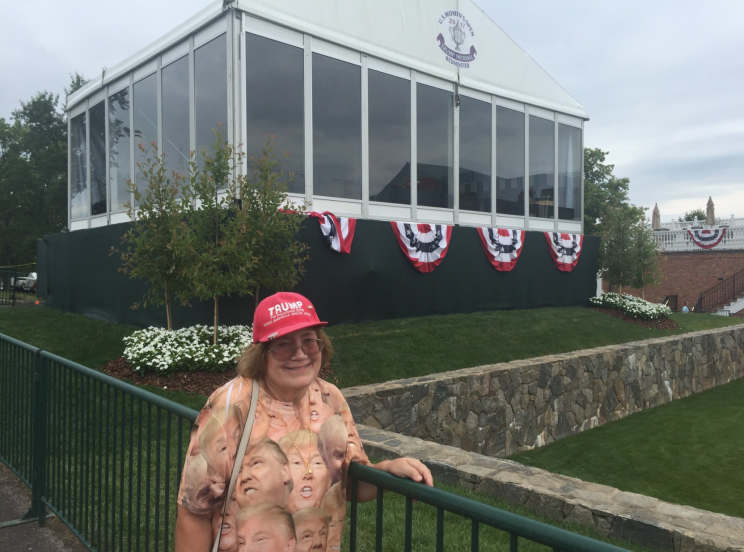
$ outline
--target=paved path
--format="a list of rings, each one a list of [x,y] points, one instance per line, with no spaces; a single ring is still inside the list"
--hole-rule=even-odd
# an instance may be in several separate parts
[[[42,552],[86,552],[85,548],[63,523],[55,518],[48,518],[45,527],[41,528],[34,522],[0,528],[0,552],[25,552],[29,551]],[[30,509],[31,499],[31,492],[4,464],[0,463],[0,523],[19,519]]]

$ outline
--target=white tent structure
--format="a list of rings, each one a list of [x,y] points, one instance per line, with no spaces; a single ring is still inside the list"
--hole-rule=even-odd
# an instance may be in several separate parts
[[[376,0],[372,3],[337,0],[219,0],[137,54],[105,71],[67,99],[69,121],[69,230],[76,230],[129,221],[123,205],[130,199],[125,180],[136,179],[136,162],[143,158],[136,144],[156,142],[166,153],[170,169],[185,170],[189,151],[209,148],[216,127],[249,155],[259,154],[265,134],[276,135],[278,149],[289,152],[284,169],[297,175],[290,185],[291,196],[305,200],[310,209],[359,218],[582,232],[583,188],[582,184],[584,108],[497,26],[472,0]]]

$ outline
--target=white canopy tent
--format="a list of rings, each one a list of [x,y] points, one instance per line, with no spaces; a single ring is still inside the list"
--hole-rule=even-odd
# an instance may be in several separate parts
[[[298,174],[289,191],[313,209],[351,217],[582,232],[583,126],[587,111],[470,0],[378,0],[369,3],[334,0],[237,0],[224,6],[216,2],[132,57],[108,69],[67,99],[70,122],[70,231],[129,220],[122,205],[130,198],[123,181],[136,177],[137,143],[157,142],[173,161],[173,170],[183,170],[186,152],[210,146],[212,128],[221,123],[228,141],[245,144],[250,156],[265,133],[278,135],[278,148],[291,151],[288,169]]]

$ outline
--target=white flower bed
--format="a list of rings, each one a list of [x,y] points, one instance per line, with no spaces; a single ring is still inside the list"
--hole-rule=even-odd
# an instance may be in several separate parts
[[[621,296],[619,294],[610,292],[597,297],[590,298],[590,302],[594,307],[603,308],[616,309],[622,311],[630,317],[646,320],[653,320],[663,318],[668,318],[671,314],[671,310],[667,305],[653,303],[644,300],[640,298],[625,294]]]
[[[190,371],[201,370],[220,372],[233,368],[243,351],[252,341],[252,328],[248,326],[219,326],[218,345],[213,345],[213,327],[198,325],[173,331],[152,327],[137,331],[124,339],[125,347],[124,356],[133,371],[144,372]]]

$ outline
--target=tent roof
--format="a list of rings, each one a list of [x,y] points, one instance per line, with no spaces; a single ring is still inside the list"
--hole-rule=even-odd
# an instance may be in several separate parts
[[[347,48],[476,90],[587,119],[586,110],[556,81],[528,55],[471,0],[376,0],[372,2],[351,2],[344,0],[237,0],[233,5],[250,15],[296,30]],[[219,17],[222,12],[222,0],[214,3],[154,43],[105,73],[106,83],[126,74]],[[101,76],[68,98],[68,109],[101,87]]]

